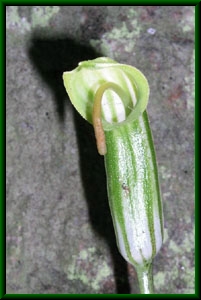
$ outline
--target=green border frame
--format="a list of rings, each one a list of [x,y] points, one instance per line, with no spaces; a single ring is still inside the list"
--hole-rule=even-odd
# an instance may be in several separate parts
[[[200,89],[200,84],[199,80],[200,76],[200,50],[201,52],[200,43],[200,31],[199,29],[201,24],[200,19],[200,11],[201,5],[199,1],[195,8],[195,115],[194,113],[195,119],[195,156],[195,162],[194,160],[195,166],[195,295],[200,297],[200,279],[199,281],[200,275],[200,267],[199,269],[200,263],[200,245],[199,218],[200,220],[199,211],[200,207],[199,206],[199,185],[198,181],[199,177],[198,173],[199,159],[199,138],[198,134],[199,130],[199,122],[198,124],[199,116],[199,111]]]
[[[193,1],[187,0],[175,0],[177,1],[172,0],[168,0],[164,1],[158,0],[153,1],[149,0],[141,0],[143,1],[131,0],[123,1],[117,0],[113,0],[109,1],[105,0],[88,0],[90,1],[82,0],[71,0],[73,1],[67,0],[61,0],[57,1],[47,0],[41,0],[29,1],[24,0],[20,1],[0,1],[0,6],[13,5],[21,5],[28,4],[29,6],[37,4],[41,4],[42,5],[47,4],[62,5],[66,5],[66,4],[70,5],[85,4],[83,5],[100,4],[106,4],[110,5],[117,4],[123,4],[124,6],[128,4],[141,5],[148,5],[146,4],[152,5],[156,5],[160,4],[161,6],[174,4],[173,6],[179,5],[183,6],[184,5],[195,6],[201,1],[191,0]]]
[[[65,5],[90,4],[122,4],[123,1],[108,1],[104,0],[100,1],[81,1],[77,0],[71,1],[43,1],[37,0],[33,2],[31,1],[0,1],[0,37],[2,37],[0,50],[0,72],[1,70],[0,93],[1,97],[0,102],[0,167],[0,234],[0,299],[10,299],[21,298],[19,299],[27,298],[31,299],[36,298],[61,298],[107,298],[147,298],[145,297],[154,298],[194,298],[199,299],[200,294],[199,273],[199,265],[200,261],[199,254],[199,226],[198,222],[199,218],[198,213],[199,209],[198,196],[198,173],[195,177],[196,202],[195,210],[196,214],[195,223],[196,227],[195,236],[196,243],[195,268],[195,275],[196,280],[195,285],[195,294],[170,294],[148,295],[108,294],[103,295],[95,294],[50,294],[46,295],[36,294],[6,294],[6,289],[5,285],[6,281],[5,268],[5,220],[5,179],[5,142],[5,95],[5,42],[5,9],[7,5],[20,5],[29,4],[27,5],[40,4],[42,5],[47,4]],[[135,1],[130,0],[123,2],[124,5],[130,4],[139,5],[154,5],[158,4],[163,5],[184,5],[195,6],[195,21],[196,25],[195,36],[196,45],[195,50],[195,89],[196,93],[195,126],[198,130],[199,108],[198,106],[199,92],[200,83],[199,82],[200,43],[199,31],[200,25],[200,1],[183,1],[179,0],[175,1],[174,0],[164,1]],[[195,148],[195,166],[200,166],[199,165],[199,152],[198,154],[199,142],[198,131],[196,129]],[[196,168],[196,174],[197,172],[197,167]]]
[[[4,144],[5,138],[5,103],[4,99],[5,91],[5,74],[4,70],[5,70],[4,64],[5,60],[5,49],[4,45],[5,37],[5,17],[3,5],[0,1],[0,37],[2,37],[0,47],[0,68],[1,74],[0,72],[1,77],[0,86],[0,299],[1,299],[4,291],[5,283],[5,226],[5,203],[4,199],[5,191],[4,177],[5,171],[5,142]]]

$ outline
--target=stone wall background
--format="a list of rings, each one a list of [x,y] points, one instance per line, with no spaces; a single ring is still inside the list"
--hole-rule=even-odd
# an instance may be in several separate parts
[[[135,270],[126,264],[117,251],[107,200],[103,159],[97,154],[92,127],[80,118],[71,106],[62,82],[62,72],[76,68],[79,61],[100,56],[108,56],[122,63],[134,65],[146,75],[150,84],[151,92],[148,111],[156,149],[164,208],[165,228],[165,243],[154,261],[155,292],[159,294],[187,294],[194,293],[194,10],[194,6],[6,6],[6,180],[7,212],[6,216],[7,250],[7,294],[33,293],[42,294],[58,293],[74,294],[139,293]]]

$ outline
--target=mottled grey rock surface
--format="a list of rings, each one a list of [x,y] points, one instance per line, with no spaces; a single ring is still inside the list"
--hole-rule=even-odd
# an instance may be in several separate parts
[[[120,62],[133,65],[140,69],[149,80],[151,92],[148,110],[156,148],[164,207],[165,229],[165,243],[154,261],[155,292],[161,294],[187,294],[194,293],[194,92],[194,7],[187,6],[6,6],[6,78],[6,128],[7,232],[7,293],[49,294],[92,293],[98,294],[129,293],[139,293],[135,270],[126,264],[117,251],[107,200],[103,160],[97,153],[94,141],[93,129],[77,115],[70,103],[62,82],[62,73],[77,66],[78,62],[100,56],[108,56]]]

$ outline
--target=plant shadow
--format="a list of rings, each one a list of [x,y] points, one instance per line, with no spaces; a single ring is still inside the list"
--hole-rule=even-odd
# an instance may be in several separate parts
[[[118,251],[116,243],[112,221],[107,198],[106,181],[104,163],[103,158],[99,156],[96,149],[94,135],[92,126],[82,119],[74,109],[74,118],[78,143],[79,148],[81,176],[86,197],[90,219],[93,228],[98,235],[105,240],[109,247],[113,263],[116,288],[117,294],[130,294],[130,289],[128,279],[128,275],[127,264]],[[54,95],[54,99],[56,106],[59,123],[63,124],[65,120],[66,102],[67,97],[65,89],[63,85],[62,75],[64,71],[69,71],[75,68],[80,61],[93,59],[102,55],[94,51],[91,47],[80,44],[69,38],[58,39],[44,38],[40,37],[41,35],[34,34],[31,43],[29,50],[29,56],[34,66],[37,70],[44,81],[52,91]]]

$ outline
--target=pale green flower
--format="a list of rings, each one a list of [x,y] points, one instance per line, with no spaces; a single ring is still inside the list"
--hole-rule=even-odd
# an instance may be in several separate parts
[[[152,293],[151,264],[153,258],[161,247],[163,239],[163,218],[159,187],[157,168],[153,142],[146,109],[149,96],[149,88],[147,80],[139,70],[131,66],[120,64],[108,58],[102,57],[91,61],[81,62],[75,70],[63,73],[64,84],[72,103],[81,115],[94,126],[98,150],[100,154],[104,155],[107,178],[107,186],[109,203],[119,250],[123,257],[136,268],[142,293]]]

